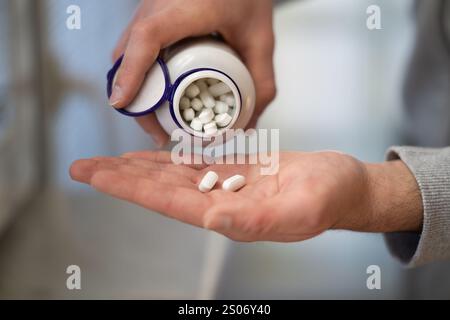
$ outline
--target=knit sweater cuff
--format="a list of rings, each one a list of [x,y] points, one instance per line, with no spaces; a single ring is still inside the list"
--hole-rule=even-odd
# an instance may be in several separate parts
[[[408,267],[416,267],[431,262],[450,258],[450,148],[440,149],[428,149],[412,147],[391,147],[387,154],[387,160],[395,160],[400,159],[406,164],[415,177],[421,192],[424,211],[423,224],[421,233],[391,233],[385,235],[386,242],[392,254]]]

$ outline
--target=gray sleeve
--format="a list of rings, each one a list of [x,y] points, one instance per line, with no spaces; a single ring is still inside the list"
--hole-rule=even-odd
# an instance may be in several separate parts
[[[408,267],[414,267],[435,261],[450,259],[450,147],[442,149],[430,149],[411,147],[392,147],[387,154],[387,160],[401,159],[408,167],[415,177],[421,192],[424,211],[423,226],[421,233],[394,233],[386,234],[385,238],[390,251],[395,256]]]

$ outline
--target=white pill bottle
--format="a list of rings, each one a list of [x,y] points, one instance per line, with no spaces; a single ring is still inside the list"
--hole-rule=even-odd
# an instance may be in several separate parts
[[[224,127],[218,129],[214,136],[222,135],[229,129],[244,129],[248,124],[254,112],[255,104],[255,87],[250,73],[237,54],[225,43],[219,39],[211,36],[206,37],[186,39],[162,51],[154,65],[150,69],[137,96],[129,106],[118,111],[127,116],[138,117],[154,113],[164,130],[170,135],[177,129],[182,129],[192,136],[202,139],[211,139],[211,136],[202,131],[194,130],[184,118],[180,106],[180,101],[185,94],[187,88],[198,81],[215,79],[227,85],[230,90],[229,95],[234,96],[234,105],[230,110],[231,121]],[[121,57],[109,72],[107,78],[107,93],[110,98],[116,76],[122,61]]]

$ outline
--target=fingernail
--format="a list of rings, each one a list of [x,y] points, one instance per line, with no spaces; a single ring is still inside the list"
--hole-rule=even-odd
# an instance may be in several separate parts
[[[205,221],[204,225],[205,229],[214,230],[224,231],[230,229],[232,226],[232,221],[230,217],[228,216],[218,216],[207,219],[205,219]]]
[[[117,107],[118,103],[120,103],[121,100],[123,96],[122,88],[120,86],[116,85],[113,88],[113,90],[111,96],[109,100],[112,107]]]

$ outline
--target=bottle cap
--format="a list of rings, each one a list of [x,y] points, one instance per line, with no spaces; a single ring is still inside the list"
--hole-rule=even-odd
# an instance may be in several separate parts
[[[158,57],[157,62],[150,69],[147,74],[139,92],[133,101],[126,107],[121,109],[117,109],[118,112],[128,116],[137,117],[145,115],[153,112],[169,99],[171,88],[169,73],[166,65],[162,58]],[[107,75],[107,89],[108,99],[111,95],[118,72],[123,60],[123,56],[117,60],[117,61]]]

